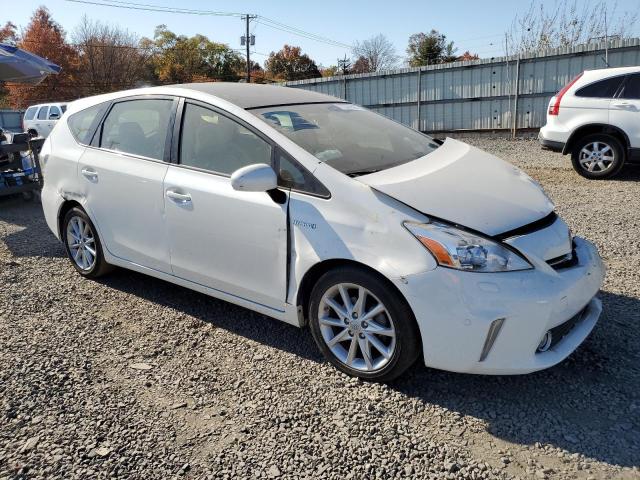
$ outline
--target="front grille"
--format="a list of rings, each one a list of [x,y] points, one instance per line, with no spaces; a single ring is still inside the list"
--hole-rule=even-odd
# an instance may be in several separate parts
[[[574,327],[582,321],[586,313],[588,306],[580,311],[575,315],[565,322],[549,330],[552,336],[550,344],[547,349],[551,349],[560,342],[563,338],[569,334]]]

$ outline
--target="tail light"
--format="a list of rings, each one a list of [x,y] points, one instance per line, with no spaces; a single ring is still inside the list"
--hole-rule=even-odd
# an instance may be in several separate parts
[[[561,89],[551,100],[548,111],[548,115],[552,115],[557,116],[559,113],[560,103],[564,95],[582,76],[584,72],[581,72],[570,82]]]

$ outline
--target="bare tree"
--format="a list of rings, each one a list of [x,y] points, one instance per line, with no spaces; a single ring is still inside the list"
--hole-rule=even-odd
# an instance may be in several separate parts
[[[104,93],[125,89],[135,86],[143,76],[145,65],[149,55],[146,50],[139,48],[139,38],[134,34],[117,26],[90,20],[85,16],[73,33],[72,37],[78,51],[80,62],[77,82],[85,95]]]
[[[359,61],[362,64],[366,63],[370,72],[376,72],[391,69],[397,66],[398,58],[393,45],[384,35],[380,34],[360,42],[356,42],[352,51],[355,64]]]
[[[616,1],[606,0],[598,0],[594,2],[587,0],[561,0],[553,7],[549,9],[544,6],[542,0],[532,0],[528,10],[522,15],[517,15],[514,19],[510,29],[507,33],[507,54],[541,50],[558,47],[567,47],[600,40],[607,38],[623,38],[629,36],[637,20],[637,12],[618,12]]]

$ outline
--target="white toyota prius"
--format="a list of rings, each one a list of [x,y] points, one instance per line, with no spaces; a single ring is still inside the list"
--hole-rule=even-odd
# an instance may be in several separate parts
[[[308,326],[323,355],[340,370],[361,378],[384,381],[398,377],[420,356],[427,366],[451,371],[490,374],[520,374],[547,368],[563,360],[583,342],[598,320],[602,306],[597,296],[605,270],[595,246],[573,235],[539,185],[518,168],[453,138],[440,142],[361,107],[320,93],[274,86],[210,83],[138,89],[73,101],[45,143],[41,154],[44,172],[43,207],[48,226],[63,243],[73,265],[83,277],[95,278],[116,266],[134,270],[208,294],[301,327]]]

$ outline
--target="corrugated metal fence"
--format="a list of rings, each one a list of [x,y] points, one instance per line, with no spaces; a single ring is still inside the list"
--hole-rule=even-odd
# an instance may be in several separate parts
[[[537,128],[544,126],[547,106],[551,97],[582,70],[605,68],[605,43],[542,51],[537,54],[496,58],[396,70],[378,73],[340,76],[288,82],[287,86],[312,90],[339,97],[381,113],[405,124],[426,132],[465,130],[491,130]],[[607,55],[609,67],[640,65],[640,38],[610,41]]]

